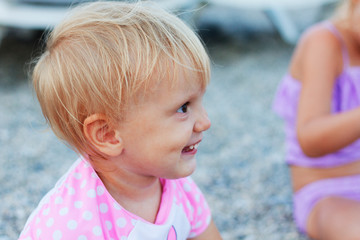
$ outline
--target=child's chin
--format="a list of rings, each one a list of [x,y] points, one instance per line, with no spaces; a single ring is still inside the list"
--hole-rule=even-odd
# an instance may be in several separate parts
[[[185,167],[184,165],[183,168],[178,170],[178,171],[170,176],[166,177],[168,179],[175,179],[184,178],[189,176],[194,173],[194,172],[196,168],[196,163],[195,158],[193,162]]]
[[[187,165],[186,167],[182,173],[182,176],[180,177],[185,177],[189,176],[195,172],[196,168],[196,161],[195,157],[192,159],[188,162],[187,161]]]

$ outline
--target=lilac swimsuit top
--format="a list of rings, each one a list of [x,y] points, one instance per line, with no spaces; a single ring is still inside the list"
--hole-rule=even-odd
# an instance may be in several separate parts
[[[319,157],[314,158],[306,156],[302,150],[297,139],[296,130],[297,109],[299,97],[301,89],[301,81],[294,79],[289,73],[284,76],[278,88],[273,105],[273,110],[281,116],[285,122],[286,146],[286,162],[291,165],[320,168],[333,167],[356,161],[360,159],[360,139],[336,152]],[[324,22],[323,26],[330,31],[338,38],[342,45],[342,52],[344,65],[342,73],[336,79],[333,92],[332,103],[332,114],[351,110],[360,106],[360,66],[349,66],[349,56],[346,47],[340,34],[333,24],[329,22]]]

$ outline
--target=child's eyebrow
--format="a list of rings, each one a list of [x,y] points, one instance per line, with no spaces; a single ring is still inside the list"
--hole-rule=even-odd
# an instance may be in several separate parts
[[[184,103],[186,102],[190,102],[195,99],[199,97],[202,97],[205,93],[205,89],[200,88],[197,90],[192,91],[190,92],[189,90],[188,94],[187,94],[182,98]]]

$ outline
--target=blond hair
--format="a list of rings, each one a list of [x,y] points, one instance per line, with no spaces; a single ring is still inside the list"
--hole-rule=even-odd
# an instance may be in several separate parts
[[[38,60],[33,71],[33,84],[45,118],[57,136],[64,141],[80,154],[88,154],[92,146],[86,141],[83,131],[83,122],[89,116],[95,113],[100,113],[105,115],[115,122],[122,120],[130,103],[136,96],[140,96],[156,80],[152,77],[156,71],[158,80],[164,80],[175,81],[177,71],[183,69],[196,72],[198,80],[191,79],[187,81],[199,81],[204,88],[208,83],[210,76],[208,55],[196,34],[178,18],[157,7],[149,6],[142,3],[104,2],[95,2],[76,7],[70,13],[52,32],[48,37],[45,51]],[[173,71],[174,77],[168,78],[168,71]]]

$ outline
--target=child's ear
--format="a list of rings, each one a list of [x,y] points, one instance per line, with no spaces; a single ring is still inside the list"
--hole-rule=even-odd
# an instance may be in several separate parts
[[[120,155],[123,149],[123,142],[120,136],[120,132],[116,129],[112,128],[107,117],[101,114],[93,114],[85,119],[83,126],[83,130],[86,138],[92,145],[102,153],[112,157]]]

